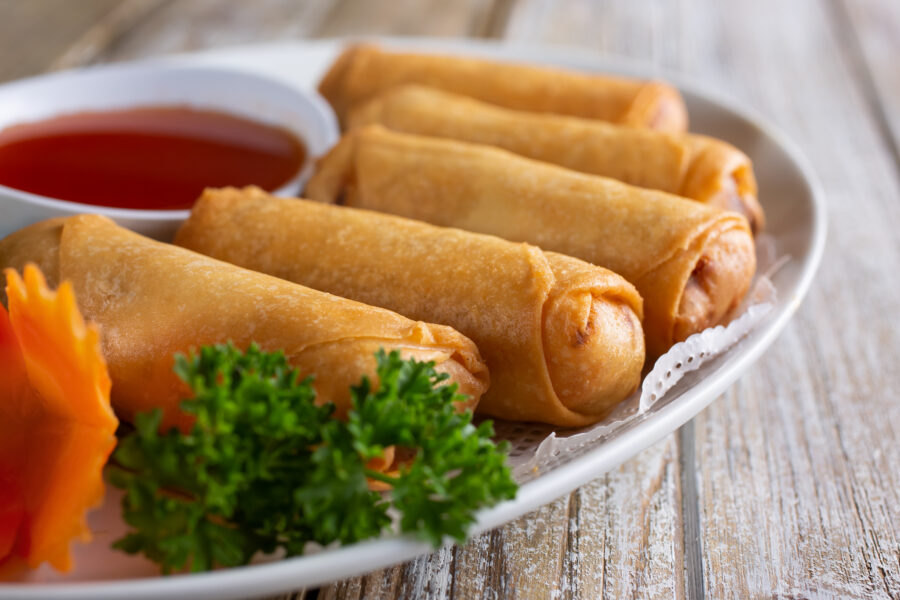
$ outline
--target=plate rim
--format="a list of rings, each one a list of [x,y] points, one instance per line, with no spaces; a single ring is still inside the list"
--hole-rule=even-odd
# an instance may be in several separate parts
[[[654,67],[645,62],[593,53],[583,48],[560,45],[460,38],[351,36],[312,40],[299,40],[232,46],[150,59],[185,63],[245,51],[285,51],[294,52],[335,49],[351,42],[369,41],[395,47],[480,54],[494,58],[540,62],[591,71],[604,71],[640,77],[662,77],[681,89],[735,115],[773,141],[791,159],[808,189],[811,212],[809,250],[802,258],[794,292],[782,307],[777,307],[745,338],[750,344],[730,362],[717,368],[702,385],[691,387],[647,419],[601,443],[597,447],[524,484],[515,499],[481,511],[469,537],[485,532],[550,502],[624,462],[676,430],[708,406],[761,356],[782,332],[808,292],[823,256],[827,234],[827,212],[822,185],[805,156],[791,139],[756,110],[727,95],[676,70]],[[204,573],[134,578],[121,580],[36,583],[0,583],[0,598],[79,600],[128,597],[132,600],[163,597],[176,593],[201,597],[232,598],[266,595],[303,587],[315,586],[403,562],[436,550],[428,544],[408,536],[388,536],[312,554]],[[364,565],[353,568],[335,568],[335,565]]]

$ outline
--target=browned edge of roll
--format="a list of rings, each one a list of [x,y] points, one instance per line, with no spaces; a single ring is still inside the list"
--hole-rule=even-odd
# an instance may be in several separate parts
[[[657,333],[646,337],[648,358],[654,359],[667,351],[674,344],[709,327],[719,325],[743,300],[750,286],[756,267],[755,243],[746,218],[733,212],[725,214],[693,238],[690,245],[677,253],[635,282],[642,294],[656,294],[661,297],[669,296],[662,288],[677,292],[668,303],[647,307],[645,331]]]
[[[549,376],[560,402],[570,413],[564,425],[577,426],[595,423],[606,416],[639,386],[645,358],[644,332],[641,323],[643,316],[643,301],[634,286],[609,270],[595,267],[578,259],[553,252],[543,252],[556,279],[542,310],[542,341]],[[591,365],[591,370],[586,372],[584,365]],[[585,354],[594,354],[593,358],[587,359]]]
[[[468,410],[475,411],[483,395],[490,386],[490,375],[486,365],[474,343],[465,338],[475,352],[465,352],[460,349],[455,349],[451,352],[446,360],[435,365],[435,371],[439,373],[446,373],[449,377],[447,384],[456,383],[458,393],[465,397],[455,404],[458,413]],[[441,329],[450,330],[457,335],[462,335],[455,330],[442,326]],[[435,330],[434,324],[428,324]]]
[[[686,107],[680,92],[674,87],[661,81],[650,81],[642,86],[627,111],[620,120],[621,124],[632,126],[647,127],[658,131],[676,134],[682,134],[687,132],[689,119]]]
[[[692,135],[687,137],[691,152],[691,160],[680,191],[681,195],[730,211],[736,212],[742,215],[748,220],[752,232],[755,236],[765,228],[765,218],[763,210],[758,200],[758,188],[751,161],[743,152],[726,142],[706,136]]]
[[[676,342],[686,339],[689,335],[718,324],[741,303],[748,290],[756,268],[755,250],[751,234],[742,227],[734,227],[722,231],[707,242],[689,277],[682,294],[674,325],[673,335]]]

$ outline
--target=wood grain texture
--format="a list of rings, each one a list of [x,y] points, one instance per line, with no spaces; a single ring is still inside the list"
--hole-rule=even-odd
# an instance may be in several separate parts
[[[846,21],[847,40],[845,46],[858,63],[857,67],[871,96],[871,109],[883,122],[879,124],[884,130],[900,175],[900,2],[888,2],[881,0],[842,0],[833,4],[837,19]]]
[[[899,330],[889,326],[900,318],[897,284],[880,274],[896,272],[900,255],[896,231],[900,221],[900,190],[884,132],[865,95],[865,75],[859,71],[840,29],[846,26],[821,2],[795,2],[775,23],[765,23],[772,44],[729,44],[729,56],[736,69],[754,72],[752,77],[732,75],[729,82],[783,127],[803,147],[824,182],[832,231],[817,283],[793,325],[745,382],[697,420],[698,461],[707,554],[707,588],[719,594],[740,590],[755,594],[888,598],[900,596],[900,504],[898,434],[900,411],[894,391],[900,386],[900,369],[884,359],[900,352]],[[752,10],[719,11],[717,18],[751,22],[758,10],[778,9],[774,4]],[[792,40],[785,52],[773,43],[777,39]],[[743,572],[723,567],[744,564]]]
[[[97,21],[104,17],[115,8],[119,0],[79,0],[77,10],[73,10],[71,5],[62,0],[51,1],[41,0],[24,2],[20,0],[0,0],[0,82],[40,73],[50,68],[53,62],[69,48]]]
[[[481,32],[490,16],[491,0],[395,0],[391,2],[379,2],[377,8],[369,0],[341,0],[336,5],[330,16],[315,33],[316,37],[356,36],[361,35],[409,35],[466,36]]]
[[[606,3],[600,15],[597,3],[578,2],[556,20],[548,17],[551,2],[526,3],[510,22],[509,36],[532,40],[565,41],[594,48],[602,53],[638,58],[693,75],[756,107],[798,141],[824,182],[832,226],[830,241],[816,285],[793,323],[763,359],[735,387],[696,419],[696,445],[705,592],[709,597],[897,597],[900,566],[897,432],[900,414],[894,391],[900,386],[900,372],[891,358],[900,350],[900,337],[892,325],[900,316],[897,284],[884,274],[897,270],[900,200],[893,162],[878,120],[866,96],[863,74],[855,67],[844,26],[824,2],[710,2],[688,1],[677,3]]]
[[[78,64],[129,60],[164,54],[200,50],[214,47],[308,37],[327,19],[335,4],[332,0],[308,0],[301,2],[286,0],[256,0],[249,2],[230,0],[170,0],[160,3],[152,10],[147,10],[141,19],[122,18],[121,14],[138,14],[151,0],[124,0],[118,9],[118,13],[98,22],[77,44],[82,60]],[[97,35],[98,30],[106,33]]]
[[[118,4],[89,28],[60,56],[54,61],[50,68],[54,70],[60,70],[76,67],[96,62],[99,54],[110,54],[112,48],[130,32],[150,18],[153,13],[164,8],[170,0],[127,0]]]
[[[57,62],[57,66],[71,67],[84,64],[139,59],[152,56],[235,45],[314,37],[365,35],[489,35],[493,24],[492,3],[488,0],[398,0],[390,2],[371,2],[367,0],[256,0],[249,2],[238,0],[124,0],[116,9],[95,23]]]

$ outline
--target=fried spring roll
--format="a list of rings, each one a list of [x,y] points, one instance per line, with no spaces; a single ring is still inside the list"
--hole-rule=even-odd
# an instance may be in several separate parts
[[[440,225],[496,235],[573,256],[617,272],[636,286],[644,301],[644,328],[648,357],[656,357],[691,334],[718,323],[743,299],[755,270],[755,246],[745,217],[663,193],[630,186],[609,179],[585,175],[493,148],[450,140],[399,134],[374,125],[347,135],[320,163],[305,192],[310,199],[387,212]]]
[[[137,413],[158,407],[164,409],[164,426],[188,426],[192,420],[177,407],[189,391],[173,372],[173,355],[206,345],[231,341],[244,348],[254,341],[265,350],[283,350],[291,364],[305,374],[316,374],[314,384],[320,401],[334,401],[341,415],[349,408],[349,386],[358,382],[363,374],[373,375],[377,349],[398,349],[407,357],[437,361],[436,369],[449,373],[473,406],[488,385],[488,374],[474,343],[449,327],[416,322],[389,311],[344,299],[215,260],[178,247],[155,242],[121,228],[102,216],[85,215],[36,223],[0,241],[0,267],[21,269],[27,262],[37,263],[53,287],[63,280],[71,281],[82,314],[102,327],[102,347],[112,381],[112,403],[116,413],[129,422]]]
[[[750,159],[736,148],[717,139],[699,135],[676,135],[572,117],[516,111],[497,107],[462,96],[420,86],[409,85],[393,88],[351,112],[348,121],[348,129],[375,123],[396,131],[414,134],[448,138],[500,147],[518,154],[590,174],[606,176],[634,185],[664,191],[744,214],[755,233],[764,225],[764,215],[757,198],[757,186]]]
[[[491,372],[491,386],[479,404],[478,412],[500,418],[544,422],[559,426],[582,426],[598,421],[638,386],[645,355],[641,324],[641,300],[633,286],[614,273],[573,258],[496,238],[362,210],[273,197],[256,188],[207,190],[176,237],[176,243],[204,254],[318,289],[396,311],[407,316],[451,325],[477,343]]]
[[[374,45],[356,45],[348,48],[340,55],[320,83],[319,91],[331,104],[343,125],[349,110],[387,89],[401,84],[416,83],[472,97],[493,104],[519,110],[563,114],[679,133],[687,130],[687,112],[680,93],[669,84],[606,75],[586,74],[559,69],[493,61],[469,57],[387,52]]]

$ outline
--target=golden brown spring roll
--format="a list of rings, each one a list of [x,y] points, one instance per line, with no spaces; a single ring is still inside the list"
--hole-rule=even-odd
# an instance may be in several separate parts
[[[272,197],[257,188],[206,190],[176,237],[176,243],[204,254],[318,289],[396,311],[407,316],[450,325],[476,342],[491,372],[491,386],[479,403],[478,412],[510,420],[538,421],[560,426],[582,426],[598,421],[639,385],[645,347],[640,323],[641,300],[633,286],[614,273],[573,258],[496,238],[381,214],[299,200]]]
[[[563,114],[679,133],[687,130],[687,113],[681,94],[669,84],[607,75],[588,74],[558,69],[494,61],[468,57],[387,52],[374,45],[356,45],[348,48],[340,55],[320,83],[319,91],[331,104],[343,125],[350,109],[372,98],[387,89],[401,84],[416,83],[472,97],[493,104],[519,110]]]
[[[119,416],[130,421],[136,414],[157,407],[164,409],[164,425],[188,426],[190,419],[176,407],[188,390],[173,372],[173,355],[206,345],[231,341],[244,349],[253,341],[265,350],[284,350],[289,362],[305,374],[314,374],[319,401],[334,401],[341,416],[349,407],[349,386],[358,382],[363,374],[373,375],[377,348],[398,349],[407,357],[435,361],[437,370],[449,373],[473,406],[489,384],[487,370],[473,342],[449,327],[412,321],[393,312],[341,298],[212,259],[178,247],[155,242],[124,229],[104,217],[85,215],[36,223],[0,241],[0,267],[20,269],[28,262],[37,263],[53,287],[63,280],[71,281],[82,314],[102,327],[102,347],[112,381],[112,405]]]
[[[736,148],[720,140],[700,135],[676,135],[573,117],[523,112],[498,107],[459,95],[421,86],[408,85],[390,89],[351,112],[348,121],[348,129],[375,123],[399,132],[448,138],[500,147],[518,154],[590,174],[606,176],[634,185],[664,191],[740,213],[747,217],[754,232],[760,230],[764,223],[764,215],[757,199],[757,187],[750,159]]]
[[[634,284],[644,300],[644,327],[648,357],[655,357],[693,333],[718,323],[743,299],[755,270],[755,247],[745,217],[660,192],[638,188],[609,179],[578,173],[487,146],[401,134],[372,125],[348,135],[321,161],[305,192],[308,198],[391,213],[436,224],[496,235],[573,256],[615,271]]]

